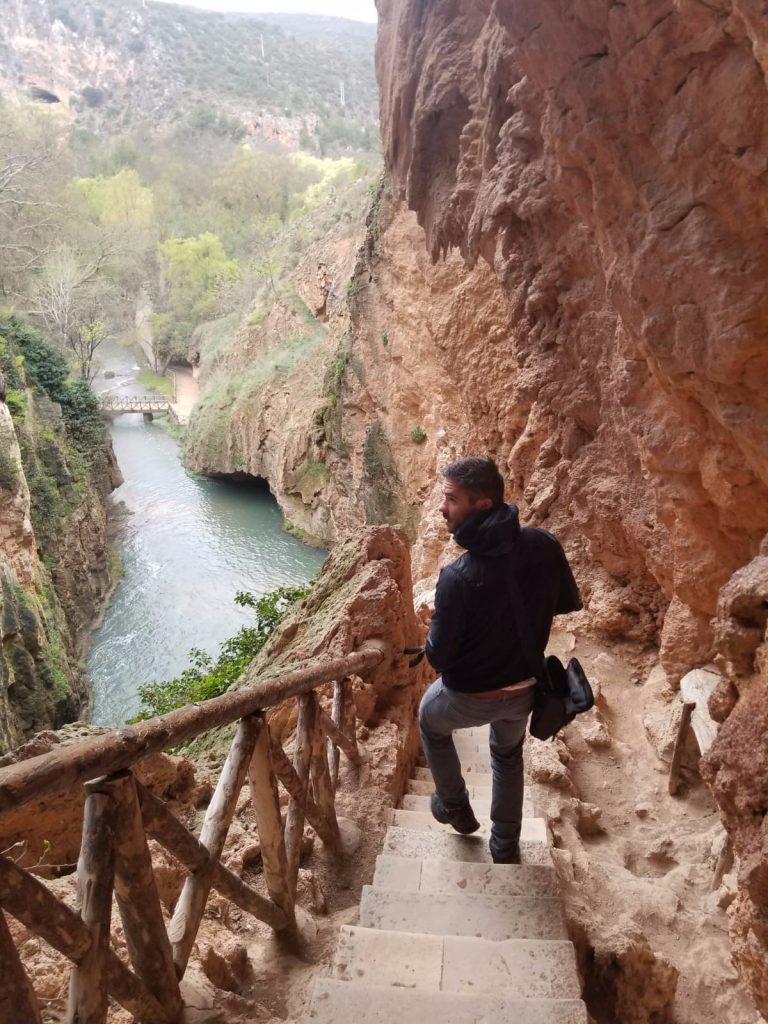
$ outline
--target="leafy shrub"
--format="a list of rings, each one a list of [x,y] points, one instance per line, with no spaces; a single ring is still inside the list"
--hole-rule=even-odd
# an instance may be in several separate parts
[[[75,448],[89,459],[94,459],[103,452],[107,428],[100,414],[98,400],[86,381],[79,379],[68,383],[60,399],[64,419],[70,440]]]
[[[259,598],[249,593],[239,592],[234,599],[238,605],[255,609],[256,616],[255,625],[242,627],[237,634],[223,644],[216,660],[200,649],[193,649],[190,653],[191,665],[171,681],[147,683],[138,689],[142,710],[132,721],[144,720],[192,703],[206,700],[220,695],[232,686],[262,648],[290,606],[309,592],[310,584],[306,586],[282,586]]]
[[[13,492],[17,490],[19,482],[19,471],[15,460],[11,458],[7,452],[0,451],[0,489],[4,489]]]
[[[23,417],[26,410],[26,398],[23,391],[14,389],[9,389],[6,394],[6,403],[13,417]]]
[[[411,439],[415,444],[419,445],[425,442],[427,436],[420,425],[417,425],[411,430],[410,435]]]

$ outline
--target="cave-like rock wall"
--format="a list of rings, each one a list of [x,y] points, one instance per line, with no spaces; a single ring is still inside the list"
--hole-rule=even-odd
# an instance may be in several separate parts
[[[588,589],[594,623],[618,634],[651,637],[660,627],[663,661],[672,679],[711,654],[711,627],[719,590],[735,570],[753,557],[768,526],[768,317],[766,215],[768,26],[757,1],[635,0],[471,0],[379,0],[380,28],[377,58],[386,159],[396,189],[417,215],[434,259],[457,247],[469,265],[484,261],[492,267],[508,303],[506,337],[478,337],[452,371],[476,436],[500,461],[530,520],[553,526],[590,571]]]

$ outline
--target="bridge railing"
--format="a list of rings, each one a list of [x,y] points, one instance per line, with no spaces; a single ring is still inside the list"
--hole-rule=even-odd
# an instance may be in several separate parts
[[[10,914],[71,961],[67,1024],[104,1024],[110,996],[143,1024],[177,1024],[184,1009],[178,981],[184,976],[211,888],[291,940],[296,937],[296,889],[304,824],[308,821],[326,847],[341,855],[342,842],[334,805],[341,751],[352,764],[360,764],[350,677],[364,675],[384,659],[385,644],[370,640],[361,650],[342,658],[325,660],[262,682],[252,681],[236,691],[0,769],[0,836],[3,813],[82,785],[86,792],[80,853],[77,866],[78,912],[71,909],[39,879],[6,856],[0,855],[0,1020],[40,1023],[40,1008],[3,914]],[[161,800],[138,782],[131,769],[143,758],[235,721],[238,726],[199,834],[192,833]],[[222,863],[221,856],[242,787],[247,781],[259,836],[266,894],[260,893]],[[164,920],[146,838],[158,841],[188,872],[168,928]],[[292,761],[271,731],[266,710],[290,698],[299,702],[295,747]],[[119,909],[131,962],[130,969],[117,955],[109,937],[113,897]],[[331,682],[333,695],[323,708],[316,690]],[[282,819],[278,783],[288,794],[287,815]]]
[[[115,396],[105,395],[100,398],[99,404],[102,409],[109,411],[122,411],[141,412],[166,411],[171,403],[169,398],[145,396]]]

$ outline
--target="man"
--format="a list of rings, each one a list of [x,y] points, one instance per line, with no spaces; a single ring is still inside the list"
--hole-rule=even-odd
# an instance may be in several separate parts
[[[433,618],[426,646],[427,659],[441,675],[423,696],[419,714],[421,740],[437,788],[431,799],[433,817],[467,835],[480,827],[471,807],[452,736],[453,730],[490,723],[492,788],[490,849],[494,863],[518,863],[524,786],[523,746],[526,724],[533,705],[534,670],[524,655],[510,596],[509,576],[516,582],[538,650],[545,652],[554,615],[580,610],[582,601],[560,542],[544,529],[519,526],[517,506],[503,503],[504,482],[493,460],[467,457],[445,467],[441,513],[452,536],[467,552],[442,569],[438,580]]]

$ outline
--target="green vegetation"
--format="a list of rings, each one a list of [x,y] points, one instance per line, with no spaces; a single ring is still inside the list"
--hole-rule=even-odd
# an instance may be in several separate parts
[[[169,377],[162,375],[150,370],[142,369],[137,375],[137,379],[140,384],[146,388],[160,393],[171,402],[173,399],[173,383]]]
[[[58,533],[62,523],[94,481],[102,482],[105,469],[107,428],[100,414],[96,397],[83,379],[70,379],[68,361],[25,322],[12,315],[0,313],[0,372],[15,385],[9,405],[19,442],[23,469],[30,492],[33,524],[44,555],[56,551]],[[35,397],[49,399],[61,408],[61,416],[54,410],[41,415],[35,403],[29,401]]]
[[[330,472],[326,464],[312,460],[308,458],[297,473],[297,480],[300,484],[304,481],[314,478],[318,478],[327,484],[330,480]]]
[[[71,445],[90,465],[103,458],[107,430],[99,412],[97,398],[83,379],[69,380],[69,367],[62,355],[42,338],[40,334],[16,316],[0,314],[0,369],[7,378],[22,386],[9,406],[13,415],[22,418],[26,407],[22,389],[26,386],[58,403],[61,407],[63,419]]]
[[[366,511],[369,522],[376,523],[394,522],[398,507],[397,492],[400,488],[400,483],[387,435],[379,421],[375,419],[369,426],[366,434],[363,451],[363,462],[366,478],[367,491],[365,499]]]
[[[2,489],[14,492],[18,489],[20,479],[18,467],[16,462],[6,451],[0,451],[0,489]]]
[[[142,710],[132,721],[138,721],[166,713],[176,708],[215,697],[229,689],[238,679],[269,638],[289,607],[309,593],[310,586],[280,587],[258,599],[249,593],[238,593],[234,600],[239,606],[252,608],[255,612],[255,625],[242,627],[236,635],[225,642],[215,660],[203,651],[195,649],[190,652],[191,665],[176,678],[166,682],[149,683],[139,688]]]
[[[416,444],[419,445],[425,442],[428,437],[419,424],[411,430],[410,435],[411,440]]]

